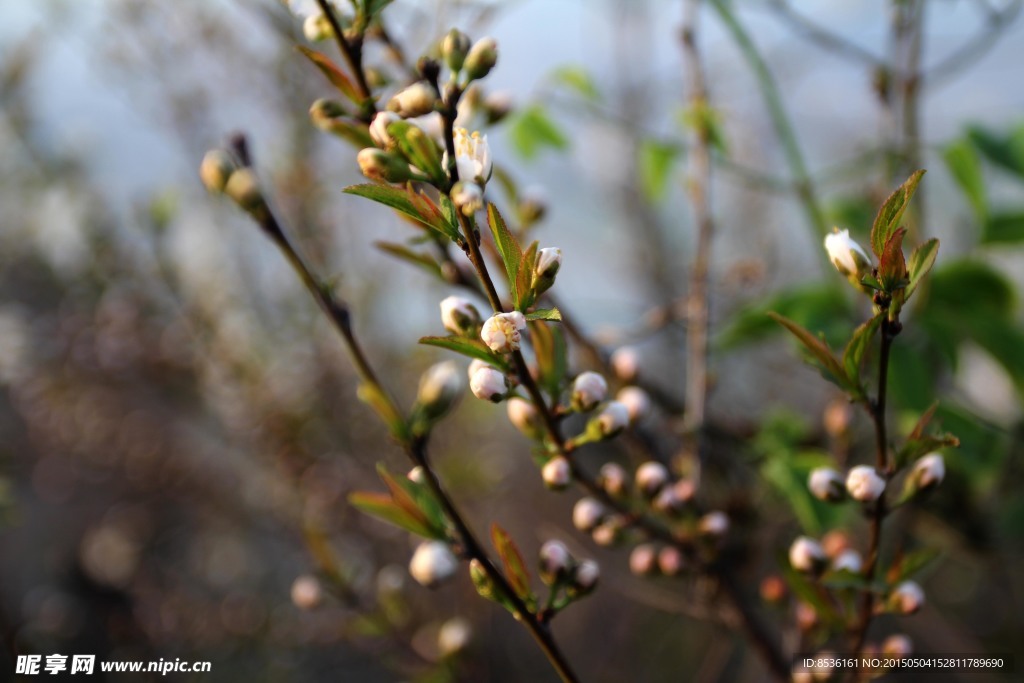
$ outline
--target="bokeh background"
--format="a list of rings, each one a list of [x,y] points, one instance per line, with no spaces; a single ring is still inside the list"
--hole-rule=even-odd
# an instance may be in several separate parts
[[[437,304],[452,288],[376,250],[374,241],[406,241],[411,229],[380,207],[339,192],[360,180],[352,149],[309,124],[308,106],[329,87],[297,52],[302,21],[272,0],[151,3],[134,0],[0,2],[0,635],[0,680],[13,674],[12,651],[94,653],[102,659],[207,659],[214,666],[200,681],[551,680],[552,674],[523,631],[499,608],[478,598],[465,576],[432,592],[409,580],[405,568],[412,546],[406,535],[356,513],[344,500],[352,490],[377,489],[376,462],[404,471],[403,457],[355,394],[354,373],[328,326],[278,254],[239,211],[204,192],[195,173],[203,153],[237,129],[249,133],[257,165],[297,237],[353,305],[356,328],[389,386],[408,406],[422,370],[445,355],[414,342],[441,329]],[[1024,640],[1024,523],[1022,447],[1024,232],[1024,25],[1010,3],[927,0],[916,142],[893,132],[906,115],[877,97],[878,71],[864,60],[827,50],[772,1],[732,3],[773,73],[828,219],[865,238],[874,206],[900,181],[909,143],[928,172],[918,235],[943,239],[934,284],[911,313],[894,358],[895,424],[907,427],[937,397],[939,421],[963,443],[947,455],[949,482],[920,509],[898,517],[893,526],[942,556],[923,575],[930,603],[922,614],[897,625],[881,619],[878,634],[904,629],[922,652],[1013,652]],[[628,342],[642,351],[642,369],[669,395],[682,400],[684,325],[678,321],[693,239],[686,199],[680,4],[666,0],[532,0],[492,3],[399,0],[384,12],[389,29],[415,58],[452,26],[498,38],[501,56],[487,93],[512,99],[512,113],[489,131],[496,159],[528,192],[543,192],[549,208],[535,235],[566,253],[556,292],[589,334],[610,349]],[[800,477],[829,450],[863,458],[871,439],[866,419],[856,414],[841,444],[826,434],[823,409],[838,397],[765,322],[763,310],[777,308],[838,340],[863,311],[835,279],[803,210],[757,82],[723,25],[705,11],[699,33],[724,144],[716,153],[712,419],[723,445],[721,502],[757,540],[741,562],[752,594],[799,528],[817,534],[836,523],[859,524],[809,502]],[[603,564],[602,590],[560,616],[554,628],[586,681],[761,680],[761,665],[708,604],[709,587],[696,580],[641,580],[628,575],[627,551],[600,549],[568,523],[574,494],[549,494],[502,410],[469,398],[435,436],[439,471],[478,528],[498,519],[530,557],[551,536]],[[889,2],[792,2],[794,10],[882,60],[894,53]],[[294,580],[337,567],[343,579],[316,610],[300,610],[290,597]],[[437,628],[455,615],[467,619],[474,634],[466,652],[438,664]],[[630,455],[594,449],[593,464]],[[672,424],[661,411],[650,426]]]

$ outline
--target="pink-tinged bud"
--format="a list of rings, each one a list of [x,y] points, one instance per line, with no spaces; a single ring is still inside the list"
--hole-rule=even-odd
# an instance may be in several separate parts
[[[911,639],[907,636],[903,634],[893,634],[886,638],[881,645],[881,651],[884,656],[897,659],[909,656],[913,651],[913,647]]]
[[[497,403],[504,399],[508,391],[507,379],[503,373],[492,367],[484,364],[475,368],[470,376],[470,389],[477,398]]]
[[[560,268],[562,261],[562,251],[558,248],[544,248],[539,251],[535,271],[536,278],[546,278],[553,279]]]
[[[369,133],[372,139],[377,146],[385,149],[392,149],[395,145],[395,140],[390,134],[387,129],[390,124],[401,120],[401,117],[395,113],[390,111],[380,111],[374,117],[369,127]]]
[[[484,195],[482,187],[474,181],[459,181],[452,189],[450,194],[453,204],[467,217],[472,216],[478,211],[482,209],[484,204]]]
[[[861,555],[856,550],[850,549],[846,549],[837,555],[832,562],[832,569],[835,571],[847,571],[856,574],[861,572],[863,564]]]
[[[572,479],[571,467],[567,459],[561,456],[555,456],[546,463],[542,469],[542,477],[545,484],[549,489],[556,490],[563,490],[571,483]]]
[[[574,409],[583,412],[591,411],[606,397],[608,389],[606,381],[599,373],[588,371],[582,373],[576,377],[573,384],[571,401]]]
[[[599,474],[598,483],[609,495],[615,498],[622,497],[625,493],[629,482],[629,478],[625,469],[616,463],[607,463],[601,467]]]
[[[649,499],[654,497],[668,481],[669,475],[665,466],[660,463],[653,461],[649,461],[640,465],[636,472],[635,479],[637,487],[642,494]]]
[[[497,62],[497,44],[493,38],[487,37],[477,41],[470,49],[463,64],[463,69],[469,82],[487,76]]]
[[[813,496],[823,501],[834,502],[844,499],[846,494],[843,479],[840,473],[831,468],[825,467],[814,468],[808,478],[808,487]]]
[[[388,104],[387,109],[396,113],[403,118],[409,118],[421,116],[433,111],[436,100],[436,93],[427,83],[420,81],[407,87],[393,96]]]
[[[786,597],[788,590],[786,583],[782,578],[776,575],[772,575],[764,578],[760,583],[759,592],[763,601],[769,604],[778,604]]]
[[[918,490],[927,490],[938,486],[943,481],[945,474],[945,466],[943,456],[936,452],[922,457],[914,464],[910,477],[915,484]]]
[[[215,194],[224,192],[230,177],[238,167],[230,153],[220,149],[212,149],[205,154],[200,165],[199,174],[201,180],[208,191]]]
[[[507,411],[510,422],[523,434],[534,439],[540,438],[544,432],[544,425],[540,413],[532,403],[521,398],[513,396],[507,401]]]
[[[600,569],[598,564],[593,560],[588,559],[582,561],[576,566],[572,576],[571,587],[572,591],[577,595],[585,595],[591,593],[596,586],[600,576]]]
[[[807,602],[801,601],[796,603],[795,612],[795,620],[799,629],[806,632],[813,628],[818,622],[818,614],[815,608]]]
[[[895,587],[889,597],[889,604],[891,609],[896,613],[906,615],[912,614],[920,610],[925,601],[925,595],[923,590],[920,585],[913,581],[904,581]]]
[[[626,406],[630,421],[635,424],[639,421],[649,412],[651,403],[649,396],[643,389],[633,386],[628,386],[620,390],[616,396],[616,400]]]
[[[886,482],[873,467],[861,465],[851,469],[847,475],[846,484],[847,491],[853,499],[862,502],[872,502],[878,499],[885,490]]]
[[[517,310],[509,313],[501,313],[495,314],[485,322],[481,330],[481,338],[488,347],[496,353],[506,353],[519,350],[521,341],[521,330],[526,328],[525,316]]]
[[[680,550],[672,546],[665,546],[658,552],[658,567],[661,573],[666,576],[675,576],[681,573],[685,566],[685,559]]]
[[[821,545],[825,553],[828,558],[836,558],[843,552],[852,547],[849,535],[844,531],[840,529],[833,529],[826,533],[821,541]]]
[[[463,386],[456,363],[452,361],[445,361],[430,367],[423,375],[420,381],[417,402],[427,417],[431,419],[437,419],[444,415],[452,408],[463,390]]]
[[[684,504],[692,501],[697,491],[697,484],[691,479],[680,479],[675,482],[672,487],[678,499]]]
[[[655,546],[651,544],[642,544],[635,547],[630,554],[629,563],[630,571],[634,574],[640,576],[645,576],[653,574],[657,569],[658,552]]]
[[[827,235],[824,242],[829,258],[838,271],[845,276],[859,279],[870,272],[871,268],[870,258],[860,245],[850,238],[848,229],[840,231],[836,228],[833,233]]]
[[[539,552],[539,567],[541,579],[545,584],[550,585],[567,576],[570,568],[573,563],[573,559],[565,545],[559,540],[549,540],[544,543]]]
[[[375,147],[369,147],[360,151],[357,156],[357,162],[363,175],[372,180],[390,183],[402,183],[412,179],[412,171],[408,163],[396,155],[384,151]]]
[[[438,632],[438,649],[443,657],[449,657],[465,649],[472,637],[472,628],[469,621],[461,617],[454,617],[444,622]]]
[[[730,525],[728,516],[724,512],[718,511],[713,511],[704,515],[700,520],[698,524],[698,529],[700,533],[708,537],[719,538],[724,536],[728,531]]]
[[[599,427],[599,431],[602,436],[608,438],[616,435],[629,425],[629,411],[625,405],[617,401],[609,401],[598,414],[596,418]]]
[[[594,528],[591,534],[594,542],[601,546],[608,547],[615,545],[620,541],[623,522],[621,518],[613,515],[608,515],[598,526]]]
[[[293,583],[291,589],[291,599],[294,605],[303,610],[310,610],[319,606],[323,600],[323,592],[320,581],[315,577],[311,575],[301,575]]]
[[[425,485],[426,483],[426,476],[422,466],[414,466],[407,474],[407,478],[411,481],[418,484]]]
[[[425,541],[418,546],[410,562],[409,569],[410,574],[417,582],[426,587],[432,587],[444,581],[452,576],[458,567],[458,561],[451,551],[446,543],[439,541]]]
[[[636,379],[639,367],[639,353],[634,347],[620,347],[613,352],[610,359],[610,362],[615,373],[618,378],[626,382],[630,382]]]
[[[789,560],[792,567],[798,571],[808,573],[818,573],[825,567],[826,557],[824,551],[819,543],[805,536],[801,536],[794,541],[789,550]]]
[[[455,296],[449,296],[440,302],[442,322],[445,329],[457,335],[466,336],[474,334],[481,321],[480,314],[469,300]]]
[[[573,524],[575,528],[584,533],[588,533],[595,529],[602,521],[606,514],[606,509],[601,503],[594,499],[589,497],[585,497],[578,500],[573,509],[572,518]]]
[[[664,514],[675,514],[682,510],[684,506],[682,501],[677,497],[674,487],[666,486],[661,489],[654,498],[651,504],[652,508],[657,511]]]

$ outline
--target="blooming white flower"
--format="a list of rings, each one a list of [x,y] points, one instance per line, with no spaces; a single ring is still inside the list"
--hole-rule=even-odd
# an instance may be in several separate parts
[[[526,328],[525,316],[517,310],[509,313],[501,313],[495,314],[485,322],[481,330],[481,338],[488,347],[496,353],[504,353],[518,350],[520,348],[521,336],[520,331]]]
[[[573,384],[571,401],[574,408],[584,412],[591,410],[604,400],[607,394],[608,386],[606,381],[600,374],[587,370],[576,377]]]
[[[482,187],[475,182],[469,181],[460,181],[452,188],[451,195],[452,203],[466,216],[471,216],[484,207],[484,196]]]
[[[727,533],[730,524],[728,516],[723,511],[713,511],[704,515],[698,522],[698,528],[701,533],[708,536],[719,537],[723,536]]]
[[[856,574],[860,572],[863,564],[861,555],[856,550],[850,549],[846,549],[834,558],[832,562],[832,569],[836,571],[848,571]]]
[[[629,425],[629,411],[626,405],[617,401],[609,401],[600,412],[597,417],[600,433],[604,436],[609,437],[616,434]]]
[[[579,500],[574,506],[572,516],[573,526],[581,532],[590,532],[601,522],[606,513],[605,507],[598,501],[593,498],[585,497]]]
[[[616,400],[626,406],[629,414],[630,422],[635,423],[645,416],[650,409],[651,401],[646,391],[636,386],[627,386],[620,390],[616,396]]]
[[[458,561],[446,543],[434,540],[421,543],[415,551],[409,565],[410,575],[420,584],[427,587],[431,587],[451,577],[458,567]]]
[[[895,587],[890,595],[890,602],[891,606],[897,613],[906,615],[915,613],[922,607],[925,601],[925,595],[923,590],[920,585],[913,581],[904,581]]]
[[[545,485],[554,490],[561,490],[567,487],[571,482],[572,476],[570,464],[566,458],[562,456],[556,456],[548,461],[542,468],[542,477]]]
[[[639,361],[639,354],[635,348],[627,346],[616,349],[612,354],[610,360],[611,365],[617,377],[627,382],[633,381],[636,377],[638,373]]]
[[[460,180],[475,182],[482,186],[489,180],[492,170],[492,160],[489,146],[486,135],[482,135],[477,131],[470,133],[464,128],[459,127],[454,130],[454,140],[456,169]],[[447,152],[445,152],[443,165],[447,166]]]
[[[470,389],[477,398],[494,402],[500,402],[505,396],[508,390],[507,380],[504,373],[482,362],[474,368],[471,363]]]
[[[573,561],[571,556],[565,544],[557,540],[548,540],[542,546],[539,552],[539,564],[542,580],[549,584],[565,575]]]
[[[801,536],[794,541],[789,550],[789,560],[792,567],[800,572],[814,572],[821,569],[825,561],[825,554],[821,546],[817,541],[805,536]]]
[[[442,323],[446,330],[459,335],[465,335],[471,333],[480,322],[480,314],[469,300],[457,296],[449,296],[440,302]]]
[[[562,262],[562,252],[560,248],[551,247],[539,249],[535,272],[537,278],[552,278],[557,274]]]
[[[422,116],[433,111],[436,100],[436,94],[432,87],[423,81],[418,81],[395,94],[388,103],[388,109],[395,112],[403,118],[412,118]]]
[[[886,482],[878,473],[874,467],[863,465],[852,468],[849,472],[846,481],[846,488],[852,498],[862,502],[871,502],[877,500],[885,490]]]
[[[653,461],[647,461],[639,466],[636,472],[635,479],[638,488],[646,497],[652,497],[667,483],[669,476],[667,469],[661,463]]]
[[[600,575],[599,565],[593,560],[587,559],[581,561],[576,567],[573,575],[572,586],[578,594],[584,595],[592,591],[596,585]]]
[[[811,472],[808,478],[808,488],[815,497],[823,501],[837,501],[842,499],[845,495],[843,478],[841,474],[833,468],[825,467],[818,467]]]
[[[870,267],[870,258],[860,245],[849,236],[849,230],[840,231],[836,228],[833,233],[826,236],[824,244],[830,259],[840,273],[847,276],[859,276],[865,273]]]
[[[945,468],[943,456],[939,453],[935,452],[924,456],[915,462],[911,474],[911,480],[915,482],[919,489],[929,489],[938,486],[944,478],[945,472]]]
[[[321,604],[323,597],[323,591],[319,580],[315,577],[311,575],[301,575],[293,583],[291,589],[291,598],[293,603],[299,608],[305,610],[313,609]]]
[[[445,361],[431,366],[422,376],[420,381],[417,401],[428,414],[433,417],[438,417],[451,408],[461,391],[463,386],[459,373],[458,367],[454,361]]]
[[[388,133],[387,129],[390,124],[401,120],[400,116],[394,112],[385,110],[376,113],[369,127],[369,133],[375,144],[382,148],[389,149],[394,146],[395,141],[393,137]]]

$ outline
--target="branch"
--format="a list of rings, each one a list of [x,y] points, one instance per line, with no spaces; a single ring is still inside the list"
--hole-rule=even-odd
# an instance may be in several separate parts
[[[927,70],[923,78],[930,87],[947,81],[972,64],[980,59],[994,47],[1001,35],[1019,15],[1024,2],[1020,0],[1014,0],[1000,11],[994,11],[986,5],[984,7],[988,15],[983,26],[978,33],[951,54]]]
[[[886,69],[886,61],[868,50],[838,34],[833,32],[794,10],[788,0],[770,0],[768,4],[775,12],[779,18],[785,22],[797,33],[830,52],[861,63],[875,69]]]

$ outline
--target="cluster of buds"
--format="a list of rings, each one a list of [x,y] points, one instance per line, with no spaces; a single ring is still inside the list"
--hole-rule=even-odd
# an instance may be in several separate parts
[[[409,565],[409,573],[417,582],[426,587],[433,587],[450,578],[455,572],[458,566],[458,561],[447,544],[441,541],[432,540],[422,542],[415,550]]]
[[[635,546],[631,552],[629,560],[630,571],[637,576],[651,576],[660,575],[668,577],[677,576],[687,569],[688,562],[686,557],[678,547],[668,545],[660,547],[649,542]]]
[[[225,195],[245,211],[255,214],[266,207],[266,201],[257,177],[251,168],[240,166],[234,156],[222,149],[212,149],[204,155],[199,171],[200,179],[208,191],[212,193]]]
[[[578,561],[571,555],[564,543],[556,540],[549,540],[543,544],[539,552],[539,571],[541,579],[546,585],[564,588],[568,597],[574,599],[592,592],[596,586],[600,573],[598,563],[589,559]]]

